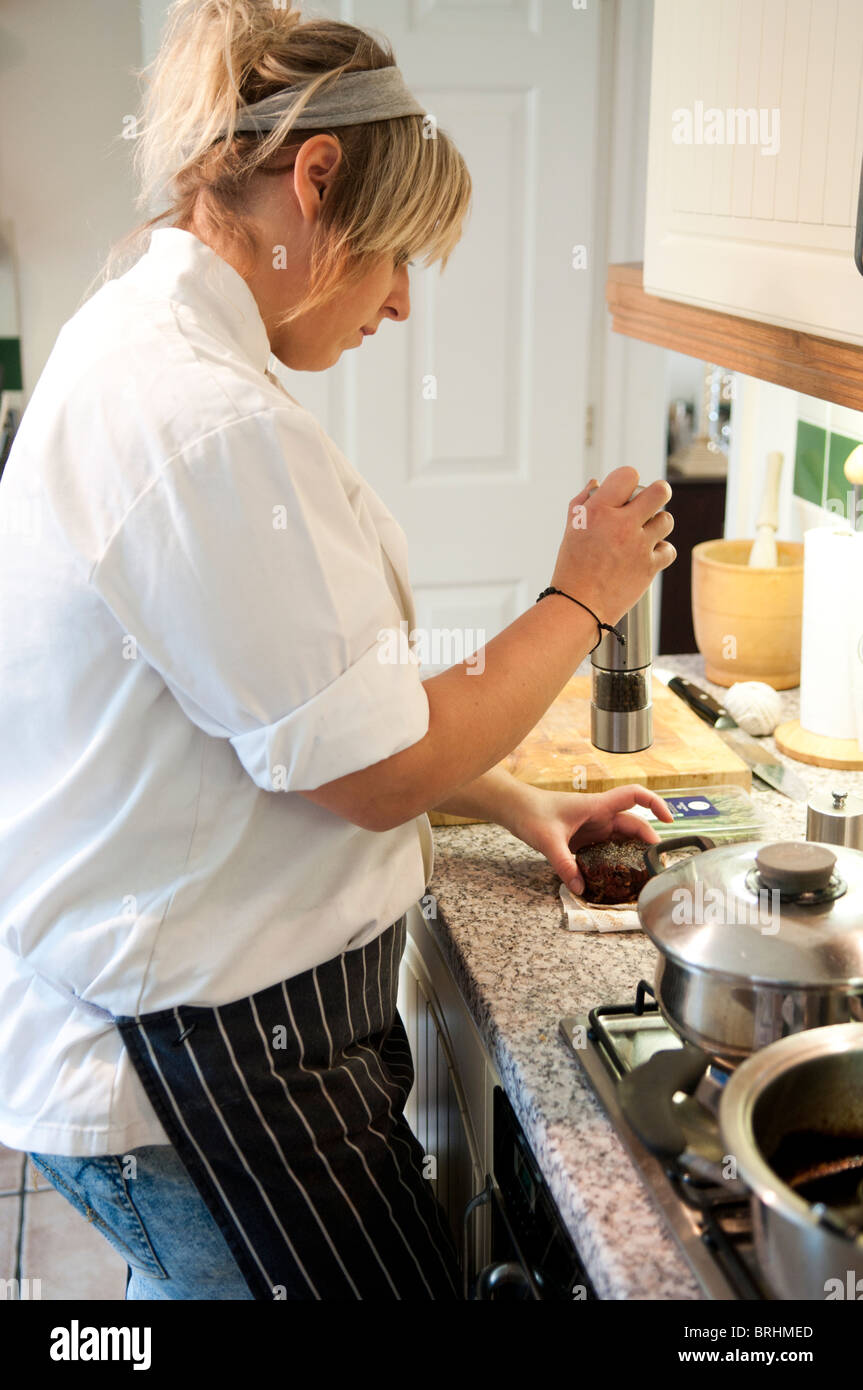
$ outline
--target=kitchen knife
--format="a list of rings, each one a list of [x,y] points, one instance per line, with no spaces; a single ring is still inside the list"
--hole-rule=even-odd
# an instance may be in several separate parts
[[[809,790],[803,780],[781,762],[765,747],[739,727],[726,709],[709,694],[686,678],[666,672],[659,672],[654,667],[654,674],[682,699],[704,720],[711,725],[723,740],[750,768],[754,774],[774,789],[794,800],[808,802]]]

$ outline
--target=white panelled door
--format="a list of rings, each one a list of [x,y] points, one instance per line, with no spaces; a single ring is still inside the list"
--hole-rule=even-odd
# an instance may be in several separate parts
[[[585,433],[593,271],[594,177],[602,0],[457,0],[336,0],[303,8],[385,33],[413,92],[461,148],[475,184],[473,211],[465,235],[442,276],[439,267],[412,269],[412,312],[406,324],[383,323],[380,332],[323,374],[279,371],[287,389],[316,416],[397,517],[408,535],[419,629],[456,630],[491,637],[524,610],[549,582],[570,498],[585,483]],[[432,650],[423,674],[461,658]]]

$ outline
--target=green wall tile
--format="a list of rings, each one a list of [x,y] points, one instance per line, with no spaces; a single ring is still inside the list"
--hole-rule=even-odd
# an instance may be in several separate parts
[[[22,386],[20,351],[20,340],[16,338],[0,338],[0,367],[2,367],[2,389],[7,390],[20,390]]]
[[[796,495],[819,506],[822,504],[826,466],[826,447],[827,437],[825,429],[798,420],[795,455],[795,465],[793,490]]]
[[[852,489],[844,474],[844,465],[848,456],[861,441],[844,435],[831,433],[829,437],[827,487],[827,499],[835,499],[841,502],[845,519],[851,521],[848,511],[850,503],[847,495]]]

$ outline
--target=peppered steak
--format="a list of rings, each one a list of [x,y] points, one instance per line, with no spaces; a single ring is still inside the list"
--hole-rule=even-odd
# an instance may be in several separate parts
[[[588,902],[613,904],[635,901],[649,876],[644,856],[647,845],[639,838],[613,837],[606,841],[579,848],[575,851],[575,858],[585,883],[583,898]]]

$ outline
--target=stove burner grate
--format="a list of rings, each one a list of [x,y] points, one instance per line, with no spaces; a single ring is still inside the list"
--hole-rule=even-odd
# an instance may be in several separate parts
[[[651,1170],[668,1184],[670,1198],[691,1214],[686,1223],[704,1253],[697,1262],[709,1261],[719,1269],[732,1296],[746,1301],[760,1301],[770,1297],[760,1280],[754,1257],[749,1203],[746,1198],[729,1196],[726,1190],[693,1177],[672,1161],[665,1165],[646,1152],[632,1134],[614,1100],[614,1089],[619,1078],[639,1064],[622,1053],[623,1042],[631,1038],[630,1030],[614,1028],[614,1020],[643,1019],[656,1043],[666,1046],[682,1046],[682,1040],[664,1020],[651,985],[643,979],[638,981],[634,1001],[624,1004],[599,1005],[586,1015],[588,1048],[604,1063],[599,1073],[586,1066],[587,1076],[623,1137],[649,1190],[657,1197]],[[720,1088],[729,1068],[710,1065]],[[667,1199],[659,1198],[660,1209],[669,1218]],[[575,1052],[584,1067],[587,1059],[578,1046]],[[604,1071],[612,1085],[599,1080]]]

